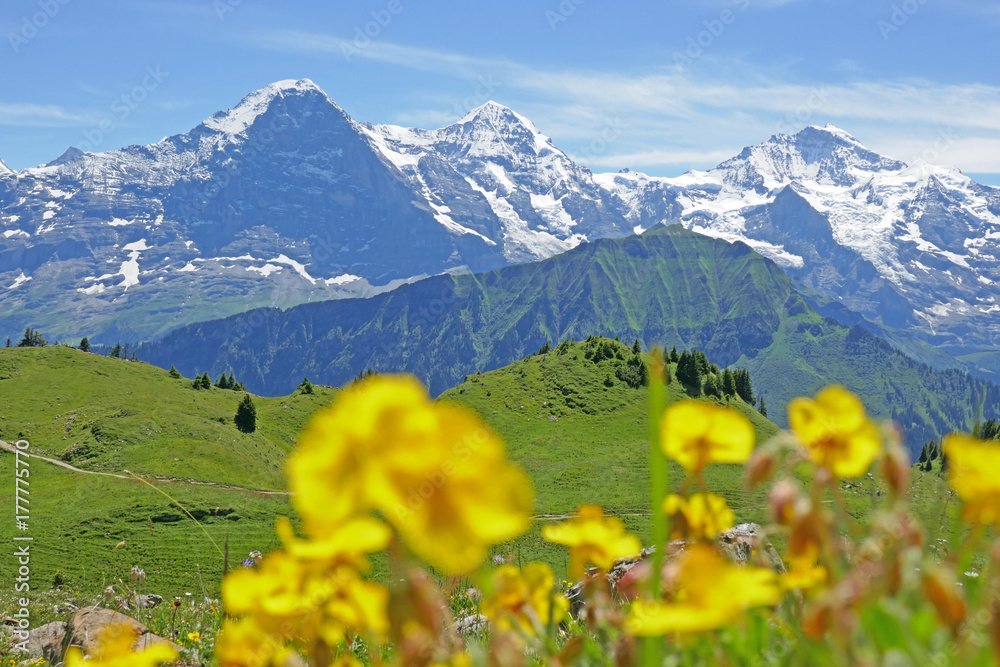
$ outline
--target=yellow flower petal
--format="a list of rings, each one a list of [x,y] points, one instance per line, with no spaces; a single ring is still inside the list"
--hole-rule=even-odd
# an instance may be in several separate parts
[[[641,552],[641,544],[635,536],[628,534],[622,521],[615,517],[605,517],[602,509],[597,506],[585,505],[580,507],[574,518],[566,522],[543,527],[542,536],[546,541],[570,546],[570,571],[572,576],[579,579],[585,575],[587,564],[592,564],[605,571],[609,570],[618,559],[636,556]]]
[[[414,553],[451,576],[469,572],[482,562],[490,546],[514,538],[527,530],[535,499],[527,475],[507,460],[502,440],[474,413],[459,406],[433,402],[419,382],[408,376],[373,376],[340,393],[334,405],[317,414],[302,433],[287,466],[294,504],[304,521],[304,533],[321,543],[331,528],[351,517],[376,509],[389,521]]]
[[[882,449],[882,437],[878,426],[867,417],[864,406],[858,397],[841,386],[829,386],[820,391],[814,399],[796,398],[789,403],[788,414],[790,428],[802,444],[812,460],[819,465],[829,468],[839,478],[854,478],[865,474]]]
[[[993,441],[982,441],[965,434],[953,434],[943,439],[942,449],[948,461],[948,483],[963,502],[963,518],[968,521],[986,525],[990,524],[1000,527],[1000,477],[997,473],[1000,468],[1000,446]]]
[[[671,405],[666,412],[662,421],[661,446],[667,456],[674,459],[690,472],[697,473],[710,463],[739,463],[745,461],[752,453],[755,437],[752,424],[740,412],[704,401],[686,400]]]

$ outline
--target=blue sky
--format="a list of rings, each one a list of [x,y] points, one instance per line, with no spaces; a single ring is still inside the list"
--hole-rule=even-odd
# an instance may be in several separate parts
[[[559,147],[599,172],[626,167],[662,176],[711,166],[778,132],[794,132],[806,125],[834,123],[880,153],[908,161],[919,158],[955,166],[987,183],[1000,185],[1000,3],[968,0],[695,0],[613,2],[597,0],[515,1],[511,2],[387,0],[265,2],[261,0],[6,0],[0,22],[0,157],[15,170],[49,161],[69,146],[90,142],[98,152],[187,131],[213,112],[234,106],[246,93],[282,78],[312,78],[355,119],[431,128],[444,125],[491,98],[531,118]]]

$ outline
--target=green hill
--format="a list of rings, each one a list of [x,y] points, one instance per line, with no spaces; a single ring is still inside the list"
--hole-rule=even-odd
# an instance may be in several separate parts
[[[257,398],[259,431],[250,435],[237,432],[230,419],[241,394],[219,389],[194,391],[189,380],[175,380],[158,368],[57,347],[26,349],[0,349],[0,425],[3,440],[29,439],[33,454],[68,460],[80,470],[119,474],[126,468],[144,476],[165,475],[183,480],[153,482],[201,521],[201,527],[165,496],[141,481],[74,471],[35,458],[31,462],[29,530],[18,535],[31,537],[32,589],[48,589],[58,578],[71,588],[94,592],[120,580],[127,583],[130,567],[142,567],[149,577],[141,590],[167,596],[204,593],[217,597],[224,560],[211,541],[222,550],[228,538],[230,567],[254,550],[267,551],[279,546],[273,528],[276,516],[292,512],[288,496],[203,484],[207,482],[259,489],[281,489],[280,464],[311,412],[332,399],[335,390],[317,386],[315,395]],[[586,352],[605,340],[562,344],[546,354],[534,355],[499,370],[471,376],[441,397],[472,407],[506,439],[512,457],[526,469],[536,485],[539,520],[529,534],[496,551],[549,561],[561,575],[565,572],[565,551],[540,540],[540,525],[573,512],[582,503],[597,503],[619,516],[645,541],[649,540],[647,389],[618,379],[618,367],[627,366],[631,351],[615,342],[620,354],[596,362]],[[766,512],[763,492],[746,492],[738,466],[712,466],[707,475],[712,488],[730,501],[740,521],[762,521]],[[938,476],[920,473],[914,496],[923,515],[939,520],[946,489]],[[852,512],[862,521],[886,497],[875,480],[864,480],[845,494]],[[737,397],[727,401],[751,419],[761,441],[777,428]],[[0,504],[14,505],[14,476],[8,474],[0,484]],[[0,525],[0,538],[10,542],[15,528],[10,520]],[[685,395],[676,379],[667,388],[671,401]],[[11,569],[0,570],[0,586],[9,591]],[[3,450],[0,465],[11,471],[14,456]],[[88,457],[75,455],[86,445],[91,448]],[[671,477],[675,485],[681,472],[674,466]],[[377,560],[375,574],[385,571]]]
[[[434,277],[372,298],[308,304],[285,311],[266,309],[183,328],[140,350],[141,357],[164,367],[174,364],[190,373],[206,367],[215,372],[232,368],[255,392],[287,393],[304,374],[328,384],[342,384],[367,367],[388,372],[409,371],[425,381],[436,395],[471,373],[499,368],[538,350],[543,343],[596,334],[642,340],[647,348],[657,345],[701,348],[718,363],[746,366],[759,380],[773,419],[784,424],[786,403],[795,395],[812,394],[826,384],[841,383],[860,395],[874,416],[898,419],[913,450],[926,440],[972,425],[974,405],[982,399],[985,417],[1000,415],[1000,388],[956,370],[936,370],[912,360],[859,326],[847,328],[812,311],[780,268],[745,245],[704,237],[677,227],[657,227],[640,236],[596,241],[542,262],[515,266],[484,274]]]
[[[63,347],[0,349],[0,441],[28,440],[30,454],[48,457],[86,471],[120,474],[127,470],[144,477],[178,501],[203,523],[222,551],[228,536],[231,566],[253,551],[278,547],[273,528],[275,516],[291,512],[287,496],[262,492],[284,489],[282,465],[296,435],[314,411],[331,400],[335,390],[317,386],[313,395],[296,394],[280,398],[255,397],[258,429],[252,434],[239,433],[232,420],[243,393],[220,389],[194,390],[190,379],[172,379],[165,370],[146,364],[118,360]],[[137,480],[75,472],[44,461],[30,459],[30,521],[33,586],[51,587],[57,573],[70,585],[95,590],[121,579],[127,582],[131,566],[140,566],[148,573],[147,589],[165,595],[200,592],[202,580],[208,592],[216,595],[224,560],[200,527],[160,492]],[[0,499],[10,508],[14,503],[14,476],[6,475],[0,485]],[[2,451],[3,470],[13,470],[13,455]],[[10,541],[13,520],[3,523],[0,536]],[[5,587],[11,571],[7,567],[0,576]]]

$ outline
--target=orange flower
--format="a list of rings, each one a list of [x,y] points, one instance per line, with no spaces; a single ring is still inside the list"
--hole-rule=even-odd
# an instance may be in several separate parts
[[[821,390],[814,399],[798,398],[791,400],[788,409],[789,426],[814,462],[829,469],[836,476],[842,478],[858,477],[866,473],[882,447],[882,438],[878,426],[867,417],[864,406],[857,396],[840,386],[830,386]]]
[[[704,401],[686,400],[671,405],[665,413],[661,427],[661,446],[666,455],[675,460],[691,473],[698,473],[711,463],[741,463],[749,457],[753,449],[755,437],[753,427],[745,417],[735,410]]]

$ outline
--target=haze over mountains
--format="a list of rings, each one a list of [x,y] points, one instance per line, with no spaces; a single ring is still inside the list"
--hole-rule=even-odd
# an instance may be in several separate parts
[[[431,131],[355,122],[311,81],[289,79],[252,93],[233,109],[216,114],[191,131],[153,143],[94,155],[72,149],[46,166],[13,172],[0,165],[0,300],[8,336],[35,325],[57,337],[87,335],[98,340],[155,338],[178,326],[266,305],[285,307],[303,302],[374,293],[417,277],[446,272],[482,271],[553,256],[588,240],[631,235],[659,224],[679,223],[702,234],[743,241],[784,268],[803,287],[880,323],[912,330],[933,343],[964,351],[1000,341],[1000,307],[995,294],[1000,275],[1000,189],[979,185],[953,169],[902,162],[877,155],[839,128],[810,126],[793,136],[777,135],[706,172],[692,172],[676,178],[655,178],[632,172],[596,175],[574,162],[522,115],[490,101],[450,127]]]

